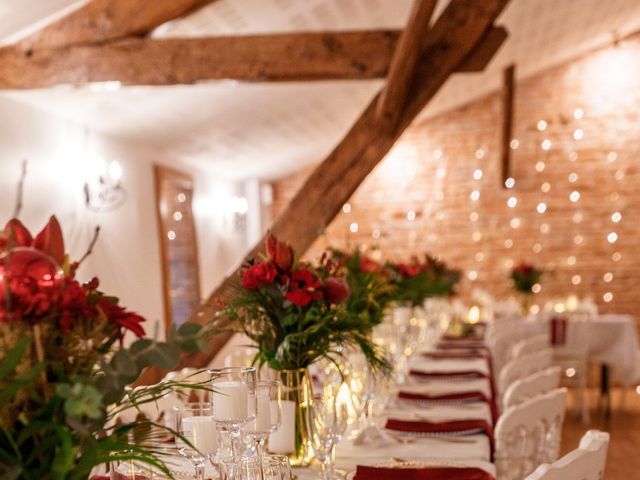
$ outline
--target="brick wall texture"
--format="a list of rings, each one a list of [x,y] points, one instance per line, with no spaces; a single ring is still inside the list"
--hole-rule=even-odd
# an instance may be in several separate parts
[[[466,271],[460,294],[467,296],[476,286],[500,298],[513,294],[507,276],[513,262],[526,261],[545,268],[541,291],[536,297],[537,303],[562,295],[591,296],[604,312],[635,313],[639,305],[640,255],[639,215],[640,211],[640,175],[638,167],[640,148],[640,37],[636,36],[521,81],[516,86],[512,163],[513,189],[502,188],[500,169],[501,97],[497,92],[453,111],[414,124],[361,186],[306,255],[315,256],[326,246],[361,245],[383,258],[401,258],[428,251]],[[311,171],[307,169],[275,183],[274,216],[283,209]]]

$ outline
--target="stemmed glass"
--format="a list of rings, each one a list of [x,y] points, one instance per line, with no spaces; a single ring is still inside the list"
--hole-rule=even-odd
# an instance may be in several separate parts
[[[214,457],[218,449],[218,437],[215,424],[212,415],[212,408],[209,404],[189,403],[187,404],[173,407],[176,413],[176,431],[181,435],[175,439],[176,448],[180,454],[189,459],[194,464],[196,480],[205,480],[205,464]],[[223,479],[222,472],[217,464],[211,463],[218,471],[218,478]]]
[[[225,442],[225,452],[230,450],[232,462],[236,464],[243,451],[242,430],[245,425],[256,419],[256,370],[252,367],[226,367],[219,369],[209,370],[211,381],[213,418],[220,433],[221,441]]]
[[[281,386],[280,382],[273,380],[258,380],[256,386],[255,419],[246,425],[245,432],[255,441],[257,457],[261,458],[265,457],[264,446],[269,434],[275,431],[280,427],[281,421]]]
[[[336,398],[314,397],[310,403],[310,407],[308,410],[309,420],[308,424],[309,430],[309,435],[315,456],[321,462],[321,480],[329,480],[333,478],[334,466],[334,453],[336,444],[340,439],[346,428],[348,416],[347,408],[344,403],[338,402]]]
[[[351,398],[351,402],[357,416],[358,428],[354,431],[354,435],[364,430],[367,426],[367,418],[369,411],[369,405],[373,395],[375,387],[374,376],[367,365],[352,366],[347,379]]]

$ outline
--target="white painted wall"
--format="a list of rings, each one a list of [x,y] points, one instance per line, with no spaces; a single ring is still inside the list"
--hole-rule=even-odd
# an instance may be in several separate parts
[[[154,162],[165,163],[193,174],[195,181],[194,210],[198,237],[202,295],[206,295],[239,263],[247,248],[246,231],[231,231],[224,224],[225,208],[231,195],[244,195],[243,186],[229,183],[206,174],[180,167],[151,148],[128,144],[91,134],[88,140],[82,127],[51,116],[34,109],[0,97],[0,224],[8,220],[13,210],[16,186],[22,157],[29,159],[29,170],[24,195],[24,206],[21,218],[34,234],[45,224],[49,215],[57,215],[63,227],[67,249],[73,258],[79,258],[85,251],[97,224],[102,228],[98,244],[79,272],[79,279],[88,279],[95,275],[99,276],[104,290],[121,298],[124,305],[148,318],[147,332],[152,335],[155,325],[163,325],[162,285],[159,242],[156,221],[154,183],[152,166]],[[116,211],[105,213],[94,213],[85,208],[82,191],[88,162],[94,154],[109,160],[117,159],[123,167],[123,183],[129,194],[126,203]]]

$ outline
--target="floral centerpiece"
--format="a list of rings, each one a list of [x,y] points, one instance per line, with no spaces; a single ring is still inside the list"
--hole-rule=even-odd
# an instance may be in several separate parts
[[[391,276],[382,264],[372,259],[356,248],[349,253],[336,249],[329,250],[330,257],[336,264],[344,269],[350,292],[349,296],[345,301],[345,308],[354,315],[360,317],[363,326],[368,324],[371,328],[383,322],[384,309],[394,296],[398,287],[391,283]]]
[[[524,262],[512,267],[509,277],[512,281],[515,289],[521,296],[523,313],[528,313],[530,300],[533,293],[534,286],[539,283],[544,270],[536,268],[534,265]]]
[[[455,294],[455,287],[460,279],[460,271],[450,268],[443,262],[429,255],[425,255],[424,261],[414,256],[409,262],[394,263],[388,262],[387,267],[391,273],[391,280],[397,288],[394,300],[401,302],[409,302],[414,306],[421,306],[426,298],[436,296],[447,296]]]
[[[233,320],[235,329],[247,335],[254,343],[257,350],[255,361],[260,366],[265,364],[280,373],[280,378],[284,386],[284,400],[293,402],[296,408],[294,453],[289,456],[294,465],[308,464],[311,458],[308,446],[305,409],[311,394],[307,367],[324,358],[335,363],[346,349],[356,348],[361,350],[374,370],[384,370],[389,368],[382,354],[363,329],[359,317],[350,314],[344,305],[350,293],[347,283],[339,274],[339,267],[327,258],[316,267],[296,260],[292,247],[269,234],[265,242],[266,256],[250,260],[243,268],[235,299],[227,306],[226,313]]]
[[[16,219],[11,220],[0,234],[0,385],[0,478],[85,480],[95,466],[117,460],[133,460],[168,473],[161,454],[152,447],[163,429],[149,420],[121,423],[113,421],[116,414],[123,409],[156,399],[178,384],[167,383],[135,390],[127,389],[145,367],[152,365],[170,369],[178,363],[180,350],[197,351],[200,344],[202,332],[199,326],[190,324],[171,332],[169,341],[161,342],[144,338],[144,318],[120,305],[118,299],[100,291],[97,277],[81,284],[75,276],[81,262],[71,263],[65,252],[62,231],[55,217],[51,217],[45,228],[35,237]],[[127,332],[139,337],[126,348],[122,344]]]

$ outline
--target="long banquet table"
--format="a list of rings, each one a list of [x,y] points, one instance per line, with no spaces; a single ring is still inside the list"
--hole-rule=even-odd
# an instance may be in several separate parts
[[[496,415],[490,357],[486,349],[477,350],[478,343],[466,344],[459,342],[461,346],[474,348],[452,349],[440,349],[434,346],[431,350],[419,352],[409,359],[406,380],[397,386],[399,391],[388,404],[381,417],[376,419],[375,426],[369,428],[370,432],[351,438],[347,438],[338,444],[336,454],[336,469],[345,472],[353,471],[359,465],[397,465],[418,463],[431,466],[472,467],[482,469],[495,479],[496,471],[492,459],[492,431]],[[474,428],[445,433],[419,433],[395,429],[399,425],[408,425],[412,428],[424,422],[435,423],[446,422],[450,425],[465,425],[464,420],[474,426],[479,423],[486,422],[488,433],[478,431]],[[295,469],[296,475],[302,480],[319,479],[316,467]],[[459,343],[452,341],[442,347],[456,347]]]

